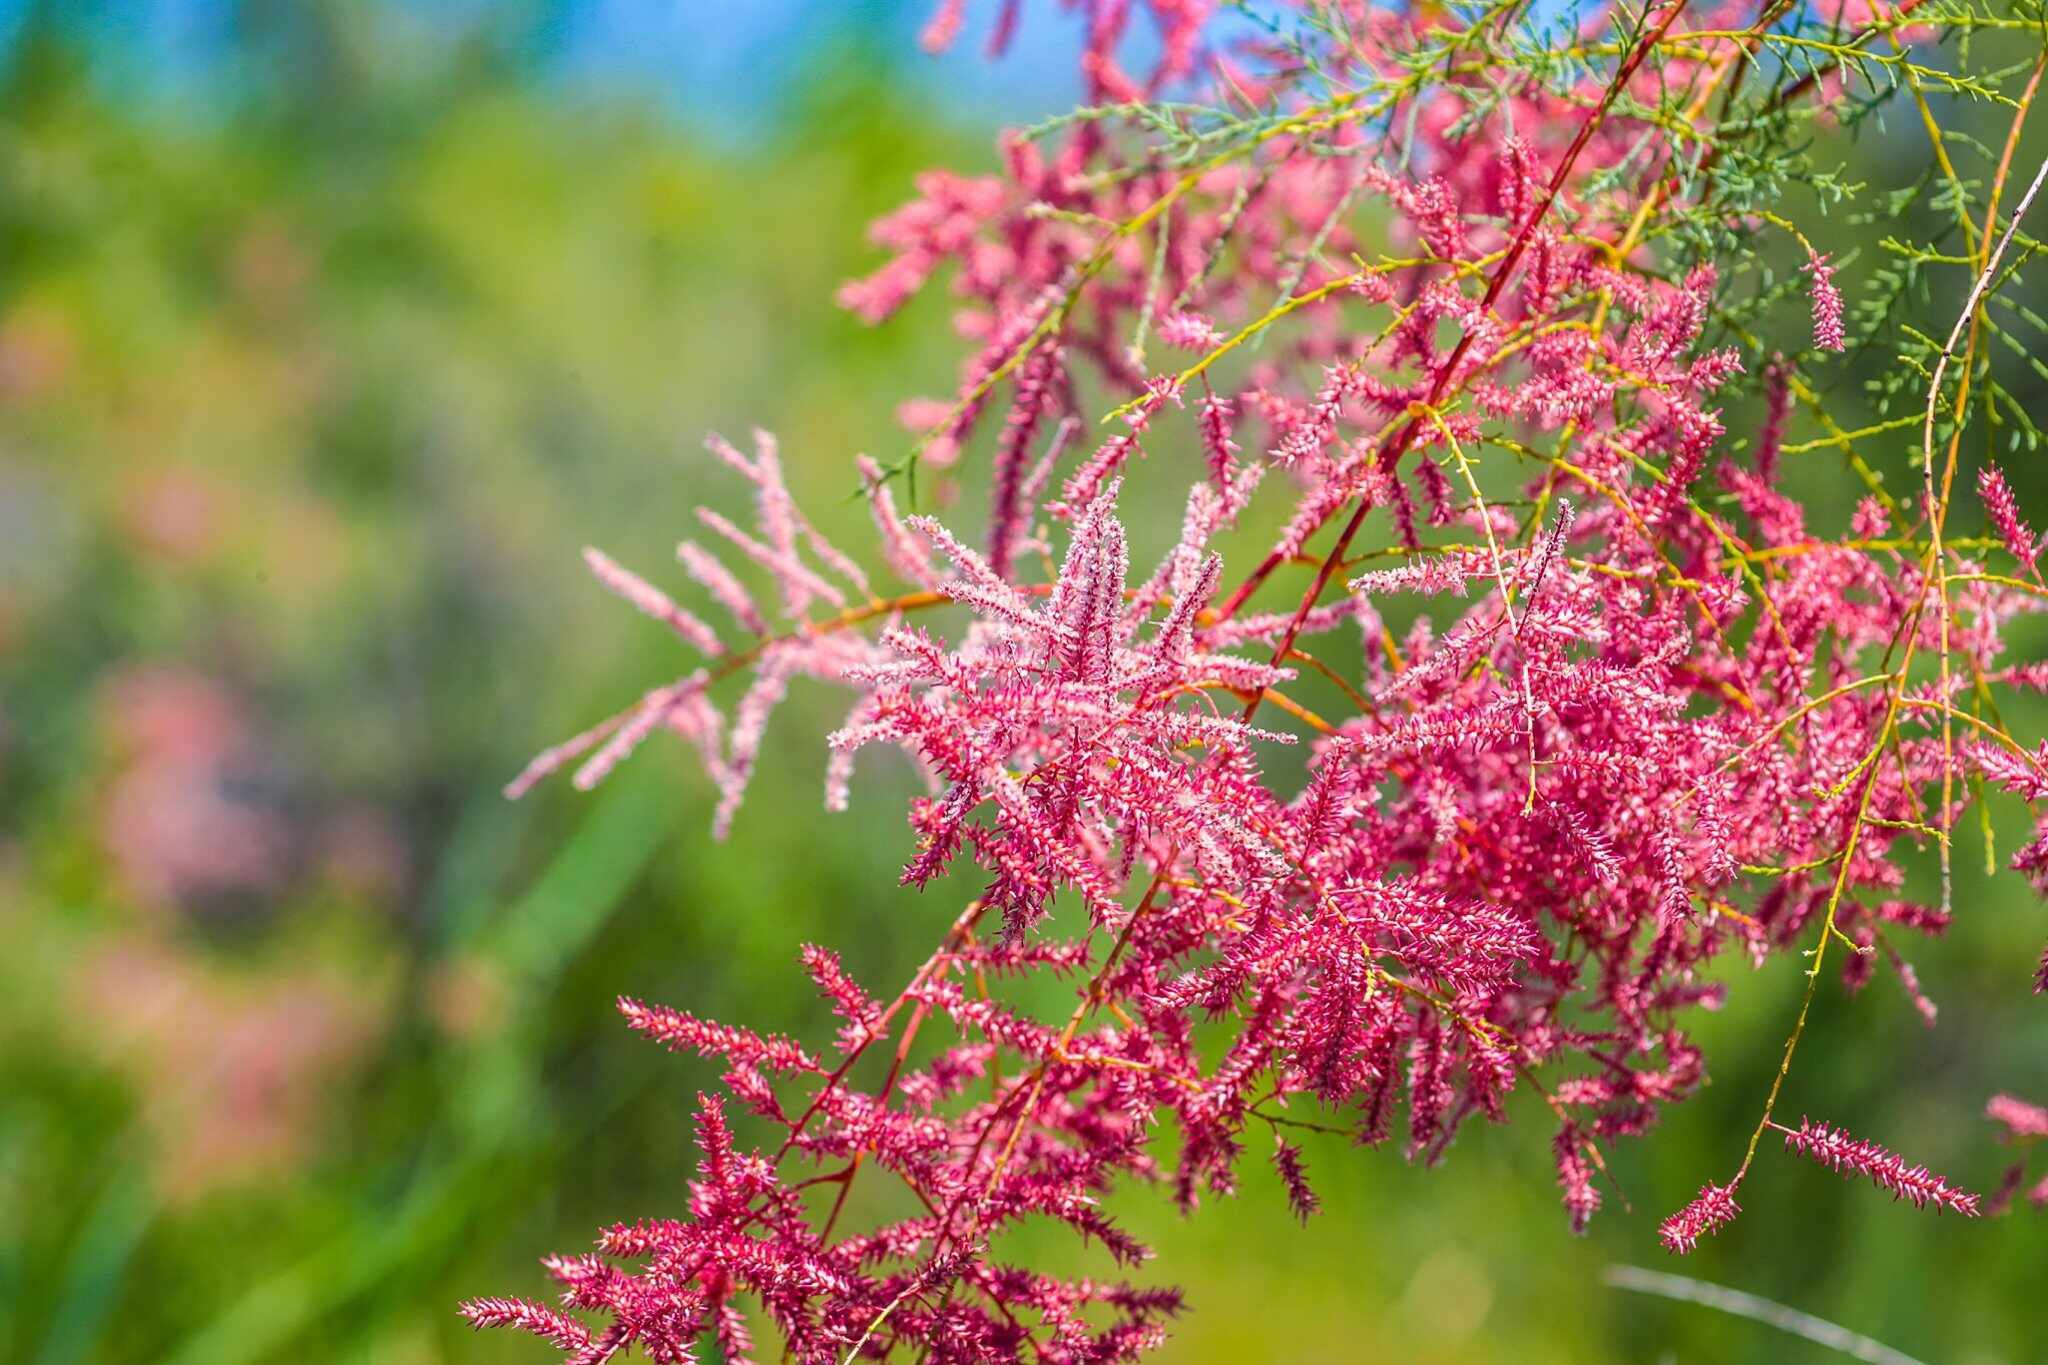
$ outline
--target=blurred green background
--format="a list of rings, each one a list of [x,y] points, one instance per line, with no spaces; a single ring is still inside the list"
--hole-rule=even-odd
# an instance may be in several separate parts
[[[600,1222],[679,1211],[692,1162],[687,1115],[710,1070],[633,1039],[611,1008],[622,992],[816,1037],[829,1027],[794,965],[796,944],[819,940],[884,989],[920,961],[952,903],[898,889],[907,775],[881,760],[863,766],[853,815],[820,811],[821,743],[841,698],[800,688],[772,729],[759,779],[729,843],[708,839],[709,788],[677,744],[655,743],[593,796],[556,784],[513,806],[497,790],[527,757],[685,666],[664,633],[601,592],[576,560],[587,542],[656,577],[699,500],[736,512],[742,496],[699,450],[702,431],[770,427],[814,516],[860,545],[850,456],[900,450],[899,400],[945,389],[958,358],[940,291],[876,331],[834,309],[833,288],[875,264],[861,233],[929,165],[989,168],[997,122],[1034,116],[1068,97],[1057,24],[990,75],[971,51],[930,67],[908,45],[924,6],[777,3],[683,16],[665,4],[214,3],[5,6],[0,94],[0,1135],[0,1359],[27,1364],[543,1360],[530,1340],[471,1336],[452,1309],[465,1295],[545,1292],[537,1255],[583,1247]],[[1734,1166],[1791,1019],[1797,964],[1734,975],[1732,1007],[1703,1027],[1714,1086],[1616,1159],[1617,1189],[1586,1240],[1565,1233],[1540,1109],[1507,1129],[1470,1130],[1440,1171],[1318,1140],[1307,1153],[1327,1209],[1299,1231],[1255,1151],[1243,1195],[1183,1223],[1155,1191],[1126,1191],[1119,1210],[1163,1252],[1146,1274],[1189,1292],[1169,1361],[1816,1361],[1838,1357],[1759,1325],[1602,1286],[1608,1265],[1653,1264],[1779,1299],[1933,1362],[2043,1360],[2042,1217],[1968,1223],[1919,1214],[1766,1150],[1744,1191],[1745,1216],[1681,1266],[1655,1249],[1655,1221]],[[1987,881],[1971,834],[1958,852],[1958,932],[1915,956],[1944,1019],[1926,1032],[1886,971],[1858,997],[1826,989],[1787,1100],[1987,1190],[2007,1159],[1979,1114],[1997,1088],[2048,1100],[2048,1024],[2024,982],[2048,919],[2015,878]],[[1154,474],[1145,544],[1168,538],[1174,480]],[[1907,124],[1845,153],[1874,164]],[[2038,469],[2019,470],[2031,508],[2044,508]]]

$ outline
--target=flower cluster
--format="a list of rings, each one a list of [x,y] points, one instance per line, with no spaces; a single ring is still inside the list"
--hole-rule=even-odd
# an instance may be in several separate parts
[[[948,273],[971,349],[954,395],[905,405],[922,435],[904,463],[860,467],[894,590],[876,586],[796,509],[771,438],[711,450],[757,492],[755,528],[699,513],[728,556],[685,542],[682,568],[748,638],[736,645],[663,590],[592,551],[592,571],[707,661],[531,765],[513,793],[572,761],[588,787],[657,729],[692,742],[733,819],[771,711],[798,674],[850,689],[848,718],[829,740],[826,804],[845,806],[858,751],[897,749],[930,784],[911,806],[906,885],[968,875],[978,889],[904,986],[875,996],[815,946],[802,965],[842,1024],[827,1049],[623,1000],[635,1030],[719,1061],[730,1101],[703,1097],[688,1217],[612,1227],[591,1254],[547,1262],[576,1318],[522,1300],[476,1300],[471,1321],[524,1328],[587,1363],[633,1348],[680,1361],[707,1335],[743,1358],[754,1304],[795,1359],[1120,1360],[1158,1343],[1180,1302],[1171,1291],[1011,1264],[991,1250],[1016,1223],[1049,1218],[1132,1267],[1150,1255],[1103,1208],[1111,1189],[1157,1181],[1185,1208],[1233,1190],[1248,1134],[1262,1128],[1295,1213],[1318,1206],[1295,1130],[1329,1128],[1432,1164],[1474,1118],[1544,1122],[1570,1226],[1595,1215],[1611,1144],[1643,1134],[1706,1077],[1689,1021],[1722,1001],[1717,959],[1805,964],[1809,1004],[1830,965],[1856,990],[1883,964],[1927,1020],[1934,1016],[1901,943],[1948,929],[1952,907],[1904,897],[1907,857],[1947,843],[1978,775],[2032,803],[2048,795],[2048,759],[1996,723],[1995,690],[2048,686],[2043,670],[2007,659],[2006,627],[2048,595],[1972,556],[1994,546],[2032,573],[2034,547],[1995,471],[1980,486],[1997,541],[1945,539],[1946,495],[1902,501],[1873,476],[1848,528],[1816,528],[1780,481],[1794,405],[1816,354],[1760,350],[1727,276],[1759,267],[1737,247],[1774,222],[1753,175],[1717,176],[1722,149],[1833,113],[1855,72],[1774,56],[1783,10],[1669,1],[1548,37],[1480,15],[1318,3],[1288,39],[1219,37],[1203,3],[1154,3],[1163,55],[1145,78],[1120,64],[1127,4],[1085,0],[1087,111],[1004,143],[1000,177],[931,176],[875,233],[891,258],[842,300],[871,321]],[[1803,1123],[1787,1147],[1919,1203],[1974,1213],[1976,1198],[1873,1145]],[[1145,455],[1186,466],[1179,534],[1153,569],[1134,574],[1126,518]],[[969,469],[985,444],[989,511],[980,536],[898,509],[920,469]],[[1733,1220],[1747,1164],[1662,1225],[1677,1252]],[[1808,248],[1816,350],[1844,350],[1848,323],[1834,265]],[[902,1216],[854,1227],[850,1191],[871,1170],[907,1190]],[[1768,414],[1752,457],[1730,448],[1722,404],[1757,383]],[[1070,984],[1072,1009],[1040,1018],[1024,982]],[[953,42],[966,7],[943,4],[924,39]],[[1719,121],[1723,135],[1689,151],[1668,130]],[[1278,521],[1233,579],[1222,554]],[[2014,864],[2048,877],[2048,826]],[[748,1149],[727,1120],[728,1102],[771,1139]],[[775,626],[742,573],[770,584],[785,625]],[[1210,106],[1161,102],[1162,91],[1208,87]],[[748,677],[728,722],[712,689]],[[1486,59],[1519,64],[1517,81],[1487,79]]]

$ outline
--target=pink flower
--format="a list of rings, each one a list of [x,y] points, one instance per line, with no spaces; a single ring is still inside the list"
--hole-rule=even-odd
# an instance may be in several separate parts
[[[1881,1188],[1920,1207],[1930,1204],[1969,1216],[1977,1216],[1979,1197],[1955,1188],[1922,1166],[1907,1164],[1904,1159],[1876,1144],[1854,1138],[1826,1124],[1803,1119],[1797,1129],[1784,1130],[1786,1148],[1841,1173],[1863,1175]]]
[[[1846,349],[1844,322],[1844,303],[1840,292],[1833,282],[1835,267],[1828,264],[1828,256],[1811,253],[1806,268],[1811,277],[1810,292],[1813,309],[1814,345],[1823,350],[1841,352]]]
[[[1987,1103],[1987,1116],[2004,1125],[2010,1138],[2017,1139],[2048,1137],[2048,1108],[2026,1102],[2008,1094],[1998,1094]]]
[[[531,1334],[566,1352],[580,1352],[590,1345],[590,1332],[581,1322],[545,1305],[527,1299],[483,1297],[467,1301],[460,1306],[460,1313],[474,1328],[509,1327]]]
[[[1171,346],[1197,352],[1210,350],[1221,344],[1224,338],[1214,325],[1198,314],[1177,311],[1159,321],[1158,333],[1161,340]]]
[[[1659,1237],[1668,1251],[1677,1254],[1691,1253],[1700,1237],[1714,1233],[1734,1219],[1741,1209],[1733,1197],[1733,1188],[1710,1184],[1704,1185],[1696,1198],[1664,1221],[1659,1228]]]
[[[936,8],[919,37],[919,43],[926,51],[935,55],[942,53],[952,46],[958,35],[964,19],[965,0],[940,0]]]
[[[2040,547],[2020,514],[2015,496],[1998,468],[1987,464],[1978,473],[1978,489],[1991,523],[2009,553],[2030,570],[2034,567]]]
[[[658,589],[615,563],[596,549],[585,548],[584,556],[594,575],[606,586],[646,614],[669,625],[675,633],[707,656],[714,657],[725,652],[714,632],[703,621],[677,605]]]

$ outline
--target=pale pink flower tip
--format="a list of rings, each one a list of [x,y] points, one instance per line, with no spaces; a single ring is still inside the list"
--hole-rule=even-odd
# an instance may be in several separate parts
[[[1993,1097],[1986,1105],[1986,1115],[2006,1127],[2009,1136],[2014,1139],[2048,1137],[2048,1108],[2027,1102],[2008,1094],[2000,1094]]]
[[[593,548],[585,548],[584,558],[592,573],[609,589],[647,615],[668,625],[679,636],[710,658],[725,652],[716,635],[706,623],[675,603],[662,591]]]

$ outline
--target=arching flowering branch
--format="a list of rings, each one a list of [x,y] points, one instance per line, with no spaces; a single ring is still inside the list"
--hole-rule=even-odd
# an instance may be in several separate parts
[[[847,689],[848,715],[828,741],[826,805],[848,804],[857,753],[896,750],[929,784],[910,807],[904,883],[969,878],[976,894],[898,990],[873,992],[817,945],[799,959],[839,1024],[833,1038],[796,1041],[625,1000],[628,1024],[657,1042],[718,1060],[727,1098],[702,1098],[688,1216],[612,1227],[593,1254],[547,1261],[571,1314],[520,1300],[473,1301],[472,1322],[521,1328],[590,1363],[633,1349],[679,1361],[709,1338],[732,1360],[765,1328],[793,1359],[1117,1360],[1159,1344],[1181,1301],[1135,1277],[1149,1254],[1105,1209],[1110,1191],[1157,1182],[1185,1209],[1232,1191],[1247,1143],[1268,1152],[1298,1217],[1317,1210],[1305,1137],[1326,1129],[1433,1164],[1470,1120],[1542,1122],[1569,1226],[1581,1231],[1602,1205],[1606,1151],[1700,1088],[1707,1063],[1687,1030],[1728,988],[1707,970],[1723,958],[1804,964],[1808,987],[1742,1165],[1663,1223],[1660,1240],[1681,1253],[1728,1224],[1762,1135],[1919,1204],[1975,1213],[1977,1197],[1831,1126],[1774,1120],[1827,967],[1855,991],[1884,969],[1926,1020],[1935,1015],[1902,944],[1950,928],[1955,907],[1903,897],[1917,849],[1946,860],[1957,816],[1985,785],[2033,805],[2048,795],[2048,751],[2005,730],[1995,698],[2048,680],[2006,652],[2009,624],[2048,605],[2031,530],[2002,474],[1978,474],[1988,535],[1952,535],[1949,502],[1972,393],[2015,412],[1980,341],[2027,195],[2000,217],[2012,148],[2037,84],[2026,84],[1982,220],[1953,214],[1927,261],[1968,261],[1968,302],[1945,348],[1846,298],[1853,261],[1818,249],[1787,216],[1787,185],[1834,187],[1809,134],[1904,89],[1998,92],[1996,71],[1921,64],[1911,44],[1969,15],[1687,0],[1546,29],[1511,4],[1408,12],[1335,2],[1280,7],[1254,36],[1210,26],[1208,4],[1153,3],[1163,54],[1149,76],[1126,70],[1121,0],[1082,0],[1090,108],[1004,141],[1002,173],[975,181],[936,173],[875,234],[891,258],[842,300],[872,322],[943,277],[960,299],[971,350],[952,395],[907,405],[920,438],[909,458],[859,466],[892,588],[817,533],[787,489],[773,439],[710,448],[756,495],[749,526],[709,511],[679,553],[690,601],[591,551],[600,582],[673,631],[704,663],[530,765],[513,794],[567,764],[587,787],[662,728],[693,743],[732,820],[774,707],[800,676]],[[1844,349],[1897,352],[1924,409],[1848,429],[1820,404],[1812,369]],[[1005,1232],[1045,1219],[1106,1250],[1132,1278],[1112,1281],[1004,1260]],[[1867,493],[1842,528],[1786,491],[1789,462],[1838,454]],[[963,478],[986,447],[988,495],[976,526],[912,514],[920,467]],[[1127,524],[1160,469],[1187,486],[1172,547],[1140,575]],[[1766,417],[1748,454],[1723,405],[1751,391]],[[1895,497],[1879,473],[1918,450],[1922,495]],[[1270,540],[1239,526],[1257,497],[1286,513]],[[2011,861],[2048,883],[2048,824]],[[953,42],[971,7],[943,4],[924,37]],[[852,1193],[878,1180],[901,1189],[887,1220]],[[1287,745],[1308,752],[1305,778],[1266,765]]]

